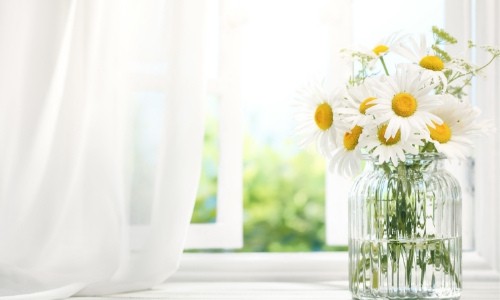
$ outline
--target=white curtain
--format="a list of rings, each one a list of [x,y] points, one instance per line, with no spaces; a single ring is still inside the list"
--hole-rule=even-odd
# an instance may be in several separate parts
[[[146,1],[13,0],[0,2],[0,296],[10,299],[49,299],[64,298],[75,294],[86,295],[107,294],[148,288],[167,279],[177,269],[191,215],[199,178],[203,137],[203,2],[194,0]],[[152,132],[160,143],[155,154],[153,167],[137,174],[137,121],[135,109],[141,89],[155,91],[161,101],[161,126]],[[146,201],[146,217],[140,222],[141,234],[133,236],[135,225],[130,218],[134,201]],[[135,199],[131,188],[137,180],[146,180],[150,191],[144,199]]]

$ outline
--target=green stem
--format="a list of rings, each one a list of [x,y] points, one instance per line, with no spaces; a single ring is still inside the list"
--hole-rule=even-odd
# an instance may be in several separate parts
[[[440,246],[442,249],[443,264],[445,269],[452,277],[457,285],[457,287],[461,288],[461,283],[457,273],[456,272],[452,260],[451,262],[450,253],[450,249],[446,247],[443,241],[440,241]]]
[[[479,72],[491,64],[498,56],[499,55],[493,55],[491,59],[484,65],[480,67],[474,71],[475,73]],[[472,70],[471,72],[469,72],[455,76],[447,82],[449,83],[447,84],[453,83],[451,82],[455,81],[455,80],[468,75],[472,75],[473,74]]]
[[[472,79],[472,77],[470,77],[466,80],[465,80],[463,85],[454,92],[458,94],[462,93],[463,89],[468,85],[469,85]]]
[[[412,287],[412,278],[413,264],[415,249],[415,245],[411,245],[406,262],[406,271],[407,283],[410,288]]]
[[[384,56],[381,56],[379,57],[383,67],[386,75],[389,76],[389,73],[383,57]]]

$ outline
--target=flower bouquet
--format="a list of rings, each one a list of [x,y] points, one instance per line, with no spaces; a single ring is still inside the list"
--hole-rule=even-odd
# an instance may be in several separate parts
[[[300,93],[297,104],[298,134],[303,145],[315,142],[319,152],[329,159],[329,169],[348,176],[359,174],[361,167],[365,167],[363,173],[354,181],[349,198],[349,283],[354,299],[459,299],[461,287],[461,203],[460,186],[454,177],[443,168],[443,159],[461,159],[471,155],[474,137],[484,135],[494,131],[491,122],[480,119],[480,111],[466,99],[466,87],[470,85],[473,78],[500,56],[500,50],[487,46],[478,46],[469,41],[468,48],[476,48],[490,53],[490,59],[482,65],[475,65],[464,59],[452,56],[448,50],[449,46],[457,43],[456,39],[442,29],[432,27],[433,39],[429,40],[423,35],[417,36],[394,34],[369,49],[347,50],[342,51],[353,63],[353,73],[344,88],[329,93],[323,84],[310,85]],[[399,57],[400,63],[388,65],[388,56]]]

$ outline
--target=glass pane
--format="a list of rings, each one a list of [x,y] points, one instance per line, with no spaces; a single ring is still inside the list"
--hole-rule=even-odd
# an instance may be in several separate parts
[[[132,172],[130,198],[131,198],[130,215],[132,225],[146,225],[150,223],[150,217],[151,207],[154,196],[154,176],[156,168],[160,156],[159,151],[164,124],[165,110],[165,93],[157,91],[146,91],[137,92],[134,98],[133,117],[133,143],[132,156],[134,168]]]
[[[445,0],[415,0],[411,1],[391,0],[380,0],[376,1],[366,0],[352,0],[352,9],[353,39],[354,44],[361,44],[370,45],[387,36],[394,32],[400,31],[403,33],[428,33],[433,25],[443,27],[444,25],[444,12]]]
[[[252,1],[246,8],[246,21],[243,31],[241,82],[245,130],[244,159],[244,248],[240,251],[268,251],[273,252],[333,250],[325,244],[325,221],[324,217],[325,195],[325,161],[312,149],[298,149],[298,141],[294,136],[293,112],[291,106],[297,90],[316,77],[327,74],[331,56],[330,48],[328,13],[329,1]]]
[[[191,223],[215,223],[217,215],[217,196],[219,153],[219,123],[218,119],[219,105],[219,97],[210,90],[205,102],[205,130],[202,169],[195,206],[192,218]],[[205,27],[206,40],[211,42],[205,43],[205,59],[207,74],[207,78],[209,83],[217,82],[219,74],[219,59],[220,27],[219,4],[217,0],[213,0],[207,8]]]
[[[191,223],[215,223],[217,214],[217,198],[219,151],[219,138],[218,131],[219,127],[218,116],[218,98],[212,95],[208,97],[206,108],[205,131],[202,164],[202,168],[198,192],[192,218]]]

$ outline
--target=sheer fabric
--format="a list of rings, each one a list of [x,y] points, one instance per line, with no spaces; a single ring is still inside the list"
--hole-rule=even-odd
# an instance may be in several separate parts
[[[0,295],[10,299],[46,299],[63,298],[76,294],[94,295],[121,292],[148,288],[167,279],[177,269],[193,207],[200,171],[203,134],[203,67],[202,58],[203,2],[193,0],[149,1],[4,1],[0,3]],[[138,199],[151,202],[143,227],[145,234],[137,249],[130,247],[139,243],[131,239],[130,206],[133,201],[131,187],[138,178],[135,165],[136,121],[133,117],[138,89],[158,90],[162,100],[161,127],[155,131],[161,141],[155,154],[155,163],[147,175],[152,190],[149,199]]]

